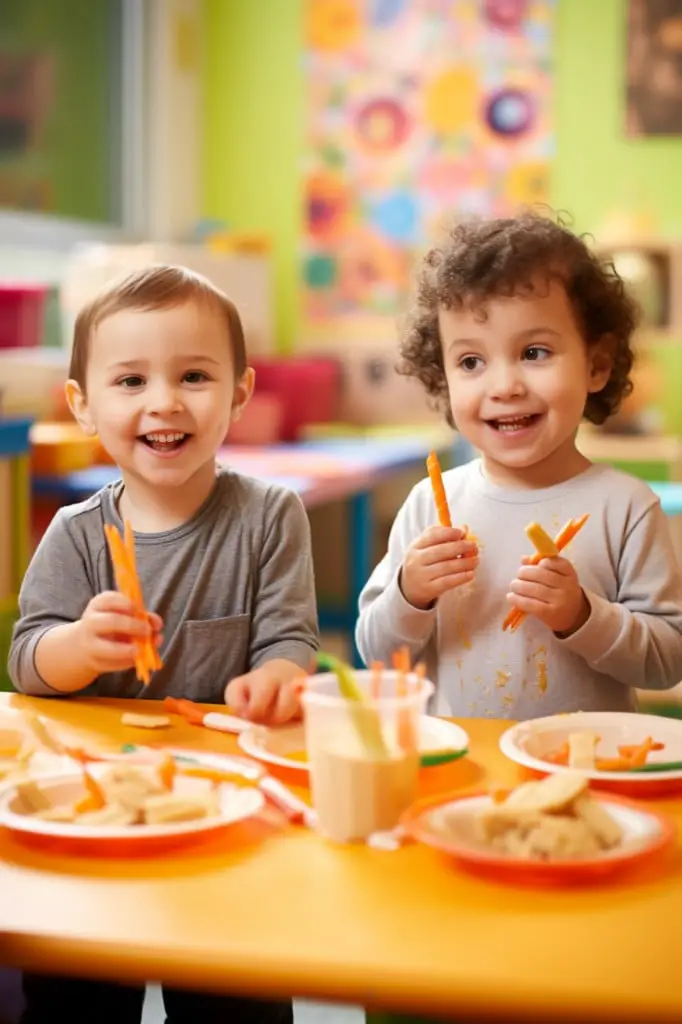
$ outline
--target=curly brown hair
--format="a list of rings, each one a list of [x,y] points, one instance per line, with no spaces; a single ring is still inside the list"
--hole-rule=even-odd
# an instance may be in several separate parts
[[[586,345],[595,346],[604,338],[610,339],[613,364],[609,380],[600,392],[588,395],[583,416],[598,425],[617,412],[623,399],[632,392],[631,372],[633,364],[632,336],[639,319],[639,309],[612,264],[596,255],[582,238],[569,231],[560,218],[553,219],[535,212],[526,212],[514,218],[460,222],[451,228],[444,244],[431,249],[424,258],[418,278],[416,300],[407,317],[400,345],[399,374],[418,378],[453,427],[438,321],[439,310],[482,306],[489,298],[533,293],[538,279],[562,281]]]

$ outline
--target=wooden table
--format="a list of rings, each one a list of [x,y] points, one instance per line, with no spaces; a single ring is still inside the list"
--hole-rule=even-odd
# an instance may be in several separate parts
[[[0,961],[28,968],[133,981],[156,980],[219,991],[296,995],[466,1018],[495,1014],[508,1020],[682,1021],[682,987],[679,983],[679,951],[682,947],[682,874],[678,855],[665,870],[589,890],[559,891],[515,890],[470,876],[429,849],[412,844],[396,852],[333,845],[292,825],[280,830],[250,822],[193,850],[155,858],[117,861],[58,856],[21,846],[7,834],[0,835]],[[424,772],[424,793],[453,788],[478,788],[489,780],[518,781],[518,771],[497,752],[497,740],[508,723],[468,719],[472,754],[466,761]],[[77,730],[86,742],[115,745],[140,738],[120,725],[120,714],[140,702],[45,700],[3,695],[2,704],[39,707],[41,713]],[[179,723],[164,734],[164,742],[228,751],[236,749],[232,738]],[[657,804],[682,822],[682,801]]]

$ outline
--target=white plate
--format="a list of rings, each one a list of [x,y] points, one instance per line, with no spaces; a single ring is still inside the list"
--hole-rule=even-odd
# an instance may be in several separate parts
[[[237,741],[242,750],[251,757],[280,767],[308,772],[308,762],[290,758],[292,754],[299,754],[305,750],[305,737],[303,723],[297,723],[276,729],[254,726],[240,734]],[[468,751],[469,736],[461,727],[447,720],[425,715],[420,717],[420,752],[422,766],[428,767],[460,758]]]
[[[225,783],[219,786],[220,811],[218,815],[197,820],[154,825],[116,826],[93,826],[47,821],[20,812],[17,807],[19,800],[16,787],[12,786],[0,793],[0,825],[15,832],[36,837],[84,842],[88,844],[99,843],[103,845],[124,841],[126,845],[139,845],[151,841],[174,840],[198,835],[228,826],[258,813],[264,806],[265,798],[257,788],[241,787]],[[81,774],[70,773],[41,780],[41,789],[52,796],[55,804],[76,802],[85,793]],[[95,776],[98,766],[92,765],[90,769]]]
[[[664,750],[651,752],[646,763],[682,761],[682,721],[661,716],[623,712],[577,712],[530,720],[513,726],[502,735],[499,745],[503,754],[513,761],[529,769],[545,773],[562,773],[575,770],[543,760],[543,756],[554,751],[567,741],[570,734],[582,730],[594,731],[600,738],[597,756],[612,757],[618,756],[618,746],[639,744],[648,737],[665,744]],[[643,789],[673,783],[682,783],[682,770],[664,771],[659,773],[607,772],[595,770],[584,771],[584,775],[595,782],[625,784]]]

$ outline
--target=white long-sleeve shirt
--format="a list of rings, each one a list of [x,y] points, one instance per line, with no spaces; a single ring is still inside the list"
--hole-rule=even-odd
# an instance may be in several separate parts
[[[444,484],[454,524],[467,524],[480,546],[480,563],[473,583],[446,593],[431,610],[420,610],[407,603],[399,587],[399,572],[408,546],[438,519],[428,478],[413,488],[393,524],[387,551],[362,592],[356,638],[363,659],[388,662],[396,649],[407,644],[414,660],[424,660],[436,687],[435,710],[448,715],[523,719],[572,710],[628,710],[634,706],[633,689],[666,689],[682,681],[682,581],[661,503],[646,483],[604,465],[594,465],[569,481],[543,490],[504,490],[485,479],[479,459],[444,473]],[[535,519],[553,536],[568,519],[588,512],[589,520],[567,550],[592,609],[587,622],[571,636],[562,640],[537,619],[530,617],[513,633],[501,629],[510,606],[505,596],[524,556],[533,553],[523,528]]]

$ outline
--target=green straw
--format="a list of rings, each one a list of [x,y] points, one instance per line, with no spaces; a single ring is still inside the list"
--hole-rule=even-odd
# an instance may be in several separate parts
[[[389,753],[383,736],[379,714],[373,708],[369,707],[364,693],[358,685],[351,668],[333,655],[322,652],[318,654],[317,665],[318,669],[332,672],[336,675],[340,693],[353,705],[350,709],[351,716],[361,740],[371,755],[380,758],[387,758]]]

